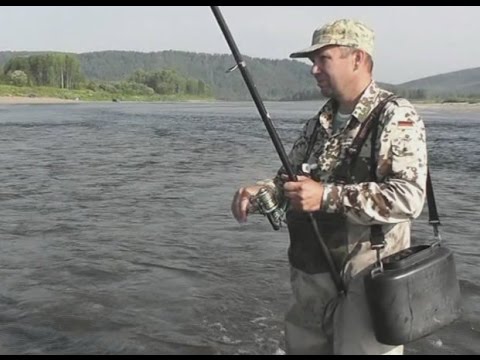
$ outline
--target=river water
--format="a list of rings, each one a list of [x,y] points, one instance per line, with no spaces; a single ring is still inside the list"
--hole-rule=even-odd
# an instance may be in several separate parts
[[[290,292],[287,257],[288,237],[285,228],[275,233],[264,217],[252,217],[247,224],[238,225],[230,215],[230,202],[234,192],[240,185],[271,176],[281,164],[253,103],[87,103],[56,105],[0,105],[0,171],[0,354],[283,354],[283,316],[289,302]],[[464,311],[460,320],[430,336],[406,346],[408,354],[480,354],[480,277],[478,248],[480,147],[480,115],[478,111],[466,110],[459,112],[423,107],[419,110],[427,125],[431,171],[442,225],[441,231],[444,241],[454,252],[461,285]],[[313,102],[265,103],[287,150],[304,122],[317,111],[320,104]],[[432,237],[425,213],[415,222],[413,238]]]

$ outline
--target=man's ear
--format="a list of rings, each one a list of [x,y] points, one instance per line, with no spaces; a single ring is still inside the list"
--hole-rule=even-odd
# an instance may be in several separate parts
[[[363,50],[359,50],[355,52],[356,60],[359,64],[365,62],[366,60],[366,52],[363,51]]]
[[[356,70],[359,68],[360,64],[366,61],[366,56],[365,52],[361,50],[356,50],[353,55],[354,59],[354,70]]]

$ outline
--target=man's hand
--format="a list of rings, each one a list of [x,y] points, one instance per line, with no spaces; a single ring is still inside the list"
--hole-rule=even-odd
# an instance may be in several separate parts
[[[322,184],[305,176],[297,176],[298,182],[287,181],[284,185],[284,195],[290,200],[290,204],[292,208],[298,211],[311,212],[320,210],[322,203],[324,188]]]
[[[231,206],[231,210],[233,215],[238,222],[242,223],[246,222],[249,210],[251,206],[251,198],[256,195],[262,186],[258,185],[250,185],[252,186],[243,187],[238,190],[235,194]]]

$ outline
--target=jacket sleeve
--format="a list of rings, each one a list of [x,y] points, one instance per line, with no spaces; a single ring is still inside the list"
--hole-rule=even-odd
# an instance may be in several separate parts
[[[325,188],[321,210],[330,213],[344,213],[350,221],[358,224],[367,225],[404,222],[417,217],[421,214],[425,202],[427,167],[427,154],[424,122],[406,99],[400,99],[387,106],[380,121],[381,130],[376,143],[377,164],[376,171],[378,182],[367,182],[347,185],[325,184]]]

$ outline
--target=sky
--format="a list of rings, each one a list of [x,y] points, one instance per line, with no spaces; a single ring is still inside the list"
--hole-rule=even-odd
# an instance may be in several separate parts
[[[480,7],[446,6],[369,6],[365,7],[345,6],[259,6],[222,6],[220,9],[242,55],[272,59],[287,59],[290,53],[308,47],[314,30],[325,23],[341,18],[350,18],[363,21],[376,32],[374,77],[378,81],[396,84],[433,75],[480,66]],[[231,54],[228,46],[210,8],[206,6],[100,6],[1,6],[0,11],[0,51],[61,51],[77,53],[107,50],[124,50],[146,52],[173,50],[220,54]]]

